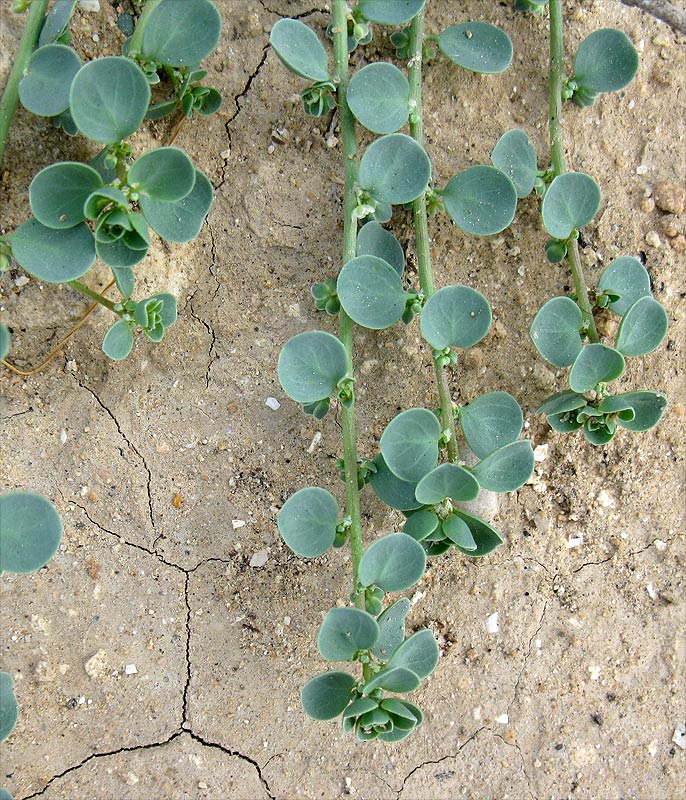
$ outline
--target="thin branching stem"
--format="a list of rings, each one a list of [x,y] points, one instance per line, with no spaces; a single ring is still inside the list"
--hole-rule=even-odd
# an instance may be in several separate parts
[[[354,118],[347,104],[347,89],[349,77],[349,58],[347,42],[347,8],[345,0],[334,0],[333,8],[334,72],[334,81],[336,85],[345,174],[344,197],[344,222],[343,265],[356,256],[357,221],[352,214],[355,207],[355,187],[357,176],[357,147]],[[355,588],[355,605],[363,610],[365,606],[364,593],[357,590],[359,564],[363,551],[358,482],[356,422],[355,417],[355,400],[347,407],[342,407],[342,425],[346,502],[346,511],[351,520],[349,539],[353,565],[353,576]],[[339,314],[339,336],[347,352],[349,376],[354,377],[353,354],[353,322],[341,307]]]
[[[550,58],[549,81],[549,124],[552,168],[555,176],[561,175],[567,171],[565,162],[562,117],[562,90],[564,78],[564,49],[562,0],[550,0],[549,6],[550,20]],[[588,287],[585,280],[577,240],[572,238],[568,243],[568,255],[578,304],[581,310],[588,337],[591,342],[598,342],[599,339],[588,294]]]
[[[77,280],[72,280],[67,282],[67,285],[107,308],[111,311],[121,317],[121,310],[116,307],[115,303],[97,292],[91,289]]]
[[[422,107],[422,68],[424,29],[424,11],[422,10],[414,19],[411,25],[411,58],[409,64],[410,102],[411,111],[410,122],[411,135],[420,146],[424,146]],[[423,194],[413,202],[413,211],[419,279],[421,288],[427,299],[435,292],[429,238],[426,196]],[[446,448],[450,462],[456,462],[458,458],[455,423],[448,379],[447,368],[441,367],[434,359],[434,365],[441,410],[442,428],[450,432]]]
[[[1,165],[10,127],[19,101],[19,85],[38,40],[44,22],[49,0],[33,0],[29,10],[26,25],[10,75],[0,101],[0,163]]]

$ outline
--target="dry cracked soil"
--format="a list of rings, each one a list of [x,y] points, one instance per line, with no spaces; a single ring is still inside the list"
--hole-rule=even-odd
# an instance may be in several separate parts
[[[322,665],[314,641],[321,614],[350,594],[349,557],[339,550],[311,562],[291,555],[277,534],[275,514],[294,489],[317,481],[342,496],[334,464],[340,448],[339,417],[305,418],[280,389],[275,372],[279,349],[292,334],[332,323],[317,314],[309,297],[309,285],[335,273],[341,250],[341,158],[336,117],[306,118],[298,105],[299,79],[285,72],[268,46],[268,31],[280,16],[297,15],[324,36],[327,4],[303,0],[217,0],[225,23],[219,48],[209,61],[210,78],[225,97],[221,113],[183,128],[178,141],[213,180],[217,199],[197,241],[187,245],[155,245],[138,270],[142,293],[169,289],[179,296],[180,318],[159,346],[139,338],[129,359],[114,364],[99,351],[110,312],[96,312],[43,371],[27,377],[1,372],[1,488],[40,490],[56,503],[66,531],[58,555],[35,576],[2,576],[1,667],[13,674],[21,710],[18,726],[0,750],[1,782],[17,800],[104,800],[354,798],[362,800],[485,799],[672,800],[684,784],[684,742],[674,731],[686,720],[684,636],[684,225],[686,36],[616,0],[567,2],[569,50],[591,30],[609,25],[623,28],[641,52],[640,74],[622,93],[604,96],[591,108],[565,110],[567,163],[598,178],[603,192],[602,210],[583,233],[582,254],[591,282],[610,259],[626,253],[642,257],[671,322],[667,339],[655,354],[631,362],[622,386],[665,391],[671,404],[660,426],[647,434],[621,433],[603,449],[552,432],[534,409],[564,378],[540,361],[526,332],[539,305],[569,287],[566,272],[545,262],[545,240],[535,199],[524,200],[511,227],[497,237],[475,240],[439,216],[430,222],[437,283],[468,283],[486,294],[495,310],[493,331],[450,372],[454,396],[463,404],[484,391],[503,389],[520,399],[528,435],[541,457],[531,483],[502,499],[495,518],[506,544],[481,561],[448,554],[433,560],[413,596],[410,630],[429,625],[441,644],[440,666],[414,699],[426,711],[426,723],[403,744],[362,744],[343,735],[337,723],[316,723],[303,715],[297,692]],[[438,186],[461,168],[484,162],[505,129],[524,128],[546,160],[546,20],[516,14],[505,2],[430,0],[429,31],[472,18],[496,23],[514,39],[515,63],[503,76],[477,76],[437,60],[426,70],[425,128]],[[357,335],[360,450],[368,456],[386,423],[401,407],[435,405],[428,351],[414,325]],[[0,279],[0,319],[14,330],[13,362],[23,368],[38,363],[83,312],[85,303],[69,289],[40,283],[13,269]],[[70,140],[20,109],[1,174],[2,233],[10,232],[28,216],[27,186],[36,171],[56,159],[92,156],[80,136]],[[73,41],[84,59],[121,46],[116,16],[132,9],[124,0],[101,3],[101,13],[76,12]],[[23,23],[4,1],[0,19],[0,71],[6,77]],[[366,541],[400,524],[365,492],[362,509]],[[392,223],[415,267],[409,216],[399,209]],[[353,62],[393,55],[383,30]],[[162,143],[169,127],[158,123],[135,137],[137,150]],[[654,187],[669,182],[682,205],[669,212]],[[97,287],[109,280],[98,268],[88,279]],[[498,631],[488,633],[485,620],[497,611]]]

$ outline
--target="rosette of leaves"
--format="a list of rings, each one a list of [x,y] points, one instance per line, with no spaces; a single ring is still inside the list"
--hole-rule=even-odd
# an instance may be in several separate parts
[[[380,603],[370,603],[367,610],[335,607],[328,612],[318,633],[317,646],[324,659],[335,662],[356,662],[362,665],[364,675],[358,682],[347,672],[331,671],[318,674],[304,686],[301,695],[304,711],[314,719],[327,720],[341,715],[343,729],[363,741],[379,738],[383,741],[400,741],[422,722],[422,712],[412,703],[386,694],[402,695],[415,690],[433,671],[438,663],[439,650],[431,630],[423,629],[405,637],[405,619],[411,606],[407,598],[401,598],[379,614]],[[403,534],[391,534],[378,540],[366,550],[360,563],[359,578],[364,587],[375,589],[383,598],[383,593],[411,587],[422,575],[425,564],[424,551],[415,541]]]
[[[587,440],[597,446],[611,441],[619,426],[634,431],[648,430],[658,423],[667,405],[666,398],[659,392],[643,390],[612,395],[606,385],[622,376],[625,369],[625,358],[646,355],[659,347],[666,334],[668,323],[667,314],[659,302],[653,298],[648,274],[641,262],[632,257],[623,256],[611,263],[601,275],[595,296],[597,308],[604,308],[621,319],[613,346],[601,343],[585,343],[581,309],[570,297],[554,297],[540,309],[531,327],[531,337],[540,354],[552,365],[561,368],[571,367],[568,378],[570,388],[547,399],[540,408],[553,428],[561,433],[582,430]]]
[[[457,412],[463,436],[470,448],[479,459],[475,465],[438,463],[442,443],[440,423],[434,412],[421,408],[408,409],[396,416],[385,429],[380,442],[381,453],[375,460],[376,472],[370,476],[370,484],[381,499],[407,516],[403,532],[421,543],[428,555],[439,555],[453,546],[467,555],[481,558],[503,542],[498,532],[486,521],[461,509],[460,504],[474,500],[482,488],[496,492],[509,492],[520,488],[531,476],[534,466],[533,451],[529,440],[520,440],[523,418],[521,410],[515,399],[505,392],[492,392],[479,397]]]
[[[63,534],[63,524],[53,504],[43,496],[30,492],[19,491],[0,495],[0,574],[7,573],[26,574],[35,572],[45,566],[58,550]],[[0,743],[8,737],[16,725],[19,709],[14,692],[12,676],[5,672],[0,672]]]
[[[181,149],[163,146],[147,152],[131,163],[129,146],[123,141],[142,124],[151,94],[143,72],[130,60],[120,57],[105,57],[81,66],[71,85],[70,113],[80,133],[106,146],[92,165],[75,162],[59,162],[43,169],[33,178],[28,193],[33,216],[9,237],[14,258],[30,275],[50,283],[74,282],[88,271],[97,257],[111,268],[124,303],[115,310],[122,318],[105,337],[105,353],[116,359],[125,357],[132,343],[131,323],[141,326],[151,340],[160,341],[165,329],[176,320],[176,302],[170,295],[160,295],[135,305],[130,299],[136,283],[133,267],[145,257],[150,243],[149,227],[169,242],[188,242],[197,236],[213,199],[212,184]]]

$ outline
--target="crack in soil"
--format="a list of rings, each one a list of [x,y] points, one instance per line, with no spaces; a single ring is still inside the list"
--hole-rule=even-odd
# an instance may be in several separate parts
[[[153,510],[151,487],[152,479],[152,474],[145,458],[139,450],[126,435],[113,412],[105,405],[94,390],[84,383],[77,379],[77,382],[80,387],[90,393],[95,400],[111,419],[114,423],[120,436],[122,437],[132,451],[140,460],[147,475],[146,486],[148,505],[148,512],[150,523],[154,533],[156,529]]]
[[[532,790],[531,785],[531,780],[526,768],[523,754],[519,745],[515,742],[508,742],[499,732],[493,732],[494,737],[501,740],[503,744],[516,750],[517,751],[521,761],[522,772],[526,780],[527,788],[532,800],[536,800],[536,796]]]
[[[183,309],[188,308],[193,319],[203,327],[211,338],[211,341],[208,350],[208,364],[205,373],[205,388],[209,389],[211,369],[213,365],[219,358],[215,351],[217,339],[213,326],[209,324],[206,320],[196,314],[193,305],[193,301],[197,292],[197,288]]]
[[[3,416],[0,417],[0,421],[7,421],[25,415],[34,411],[33,407],[29,407],[29,408],[22,411]]]
[[[258,64],[248,77],[243,88],[233,99],[236,106],[236,111],[225,121],[225,131],[228,143],[229,152],[231,152],[232,146],[232,140],[231,125],[237,118],[242,111],[242,107],[239,101],[245,97],[249,92],[253,82],[266,62],[270,46],[271,45],[267,44],[262,48],[262,55]],[[227,180],[226,173],[229,164],[225,163],[222,172],[222,176],[220,182],[214,186],[215,190],[220,189]]]
[[[180,737],[186,735],[194,741],[206,747],[220,750],[229,756],[238,758],[254,767],[260,781],[264,787],[266,792],[271,800],[275,800],[275,796],[271,791],[269,784],[263,776],[259,764],[253,759],[237,751],[231,750],[220,745],[206,740],[189,729],[175,731],[165,740],[151,743],[119,748],[115,750],[92,754],[88,756],[79,763],[70,767],[49,779],[45,786],[39,791],[26,796],[21,800],[30,800],[43,795],[54,782],[70,774],[79,770],[94,760],[117,755],[124,753],[155,749],[166,745]]]
[[[478,736],[481,731],[489,729],[485,726],[481,726],[465,740],[455,753],[446,755],[436,760],[428,760],[421,763],[412,769],[403,779],[401,787],[397,792],[396,800],[400,800],[401,795],[405,788],[405,785],[408,779],[417,771],[428,765],[435,764],[439,764],[446,760],[453,758],[457,758],[465,747],[473,741]]]
[[[268,13],[273,14],[281,18],[302,19],[312,14],[318,13],[327,14],[331,13],[329,8],[320,8],[316,7],[297,14],[292,14],[284,15],[280,12],[272,9],[267,6],[264,0],[259,0],[260,4]]]

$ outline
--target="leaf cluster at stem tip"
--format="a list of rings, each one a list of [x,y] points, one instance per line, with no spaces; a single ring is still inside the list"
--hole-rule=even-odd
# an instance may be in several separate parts
[[[159,341],[176,319],[176,298],[163,292],[139,301],[131,299],[137,282],[133,268],[146,256],[150,245],[150,229],[168,242],[189,242],[197,236],[213,201],[213,188],[208,178],[179,147],[158,147],[135,157],[128,140],[147,119],[156,119],[177,111],[185,117],[216,112],[222,99],[216,90],[199,84],[207,73],[198,66],[216,48],[221,30],[221,16],[211,0],[148,0],[132,36],[124,43],[124,55],[103,56],[85,64],[69,45],[71,20],[76,0],[57,0],[43,21],[37,43],[18,85],[18,97],[28,111],[50,118],[69,135],[80,134],[102,146],[100,153],[88,164],[61,161],[44,168],[31,180],[29,199],[33,216],[5,239],[0,252],[0,267],[12,256],[27,273],[47,283],[66,283],[107,307],[119,317],[103,340],[103,351],[115,361],[124,358],[132,350],[134,329],[140,328],[151,341]],[[98,258],[110,268],[122,299],[118,304],[108,300],[79,282]],[[0,335],[0,349],[7,355],[7,328]],[[160,102],[152,93],[168,95]]]

